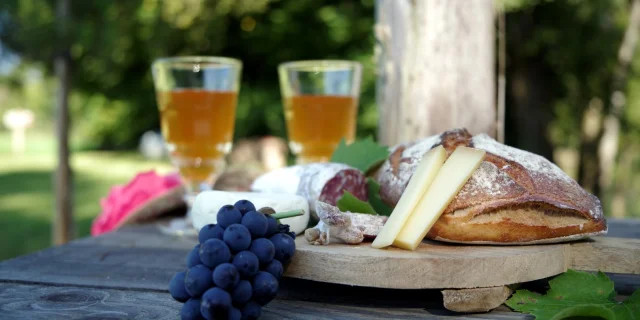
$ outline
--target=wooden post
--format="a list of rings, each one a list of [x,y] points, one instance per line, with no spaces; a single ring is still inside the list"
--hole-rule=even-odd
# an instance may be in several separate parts
[[[376,0],[376,20],[375,33],[377,41],[376,52],[378,67],[377,100],[380,116],[378,137],[381,143],[391,145],[424,137],[457,127],[466,127],[473,134],[485,132],[495,137],[496,130],[495,79],[495,33],[493,0]]]
[[[56,198],[52,237],[55,245],[63,244],[71,240],[73,236],[74,227],[72,209],[72,188],[71,169],[69,163],[68,130],[69,126],[68,100],[70,85],[70,72],[68,48],[68,38],[69,0],[58,0],[56,11],[60,49],[55,60],[55,72],[59,83],[56,106],[56,118],[57,164],[54,188]]]

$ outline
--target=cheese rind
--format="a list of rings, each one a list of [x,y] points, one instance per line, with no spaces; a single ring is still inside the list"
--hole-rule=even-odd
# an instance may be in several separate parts
[[[371,245],[374,248],[383,248],[392,245],[416,206],[434,180],[437,174],[445,162],[447,155],[444,147],[440,145],[426,152],[423,156],[401,197],[386,223]]]
[[[441,215],[483,160],[486,152],[483,150],[460,146],[448,158],[436,176],[433,182],[416,206],[400,232],[393,245],[397,247],[409,250],[414,250],[422,240]]]

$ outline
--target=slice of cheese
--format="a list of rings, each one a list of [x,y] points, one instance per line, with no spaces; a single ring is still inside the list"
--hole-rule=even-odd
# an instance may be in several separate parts
[[[434,179],[446,160],[447,155],[445,150],[441,145],[425,153],[410,180],[402,195],[392,213],[382,229],[375,239],[372,244],[372,248],[382,248],[392,245],[407,220],[420,200],[434,180]]]
[[[486,152],[483,150],[465,147],[458,147],[448,158],[436,176],[433,182],[415,208],[395,240],[393,245],[397,247],[409,250],[415,250],[431,228],[480,164],[484,157]]]

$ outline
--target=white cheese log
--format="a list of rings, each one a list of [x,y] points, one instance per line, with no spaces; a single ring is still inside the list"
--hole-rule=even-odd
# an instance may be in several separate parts
[[[302,233],[306,229],[309,219],[309,206],[307,200],[300,196],[289,194],[261,193],[255,192],[237,192],[215,191],[203,191],[196,198],[192,208],[193,226],[198,230],[208,224],[217,223],[217,212],[222,206],[230,204],[231,205],[240,200],[248,200],[254,204],[257,210],[263,207],[271,207],[277,212],[296,210],[302,209],[305,213],[301,216],[281,219],[281,223],[290,225],[290,230],[298,234]]]

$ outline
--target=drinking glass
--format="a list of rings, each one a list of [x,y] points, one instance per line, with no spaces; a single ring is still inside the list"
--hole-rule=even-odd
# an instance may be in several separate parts
[[[235,59],[223,57],[174,57],[155,60],[152,65],[152,71],[163,136],[166,141],[171,161],[176,166],[184,181],[187,189],[187,203],[190,203],[198,192],[211,188],[214,179],[225,167],[224,157],[231,151],[238,92],[240,84],[242,63]]]
[[[297,163],[324,162],[328,161],[342,138],[348,143],[355,139],[356,122],[360,90],[362,67],[360,63],[352,61],[330,60],[311,60],[309,61],[297,61],[280,64],[278,68],[279,78],[290,149],[297,158]]]

